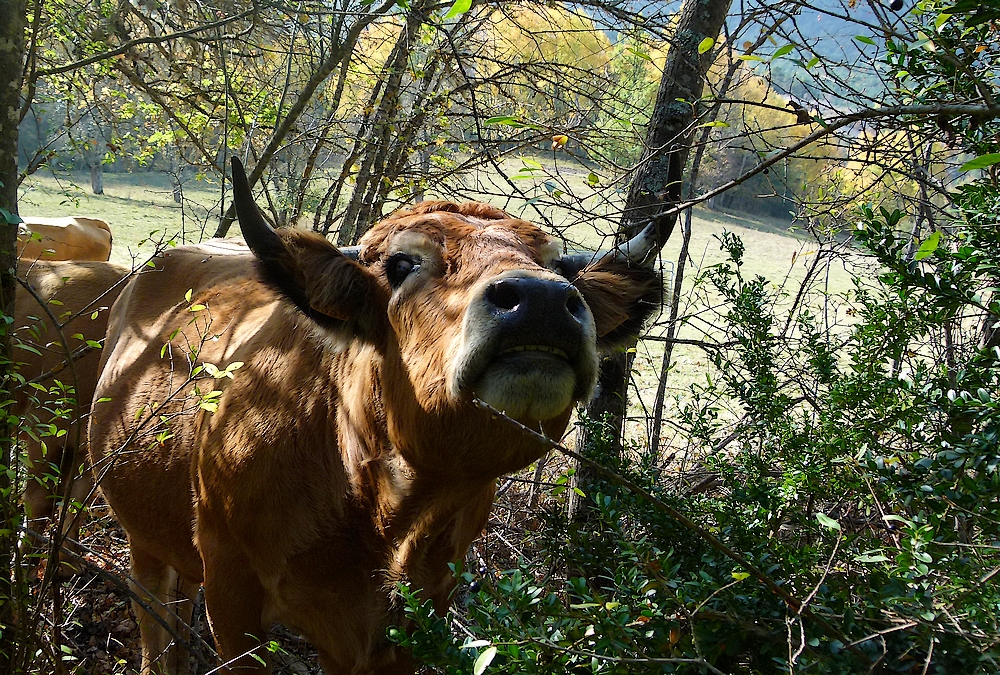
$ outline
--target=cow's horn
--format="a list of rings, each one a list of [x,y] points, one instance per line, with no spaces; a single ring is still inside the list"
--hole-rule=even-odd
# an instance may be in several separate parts
[[[616,256],[623,256],[633,263],[643,265],[649,263],[650,253],[656,249],[656,233],[654,224],[650,223],[641,232],[631,239],[599,257],[603,258],[608,255]]]
[[[651,264],[652,260],[651,252],[656,250],[655,229],[651,223],[640,233],[628,241],[610,250],[594,252],[586,252],[568,253],[562,256],[556,263],[556,271],[572,280],[584,268],[608,257],[623,257],[633,264],[640,265]]]
[[[267,259],[279,256],[284,249],[284,244],[273,228],[266,222],[256,205],[253,196],[243,165],[239,158],[234,156],[231,161],[234,201],[241,230],[248,246],[258,258]]]
[[[234,156],[231,161],[234,201],[242,233],[248,246],[258,258],[272,257],[284,250],[284,244],[273,228],[267,223],[256,206],[243,164],[239,158]],[[340,253],[352,260],[357,261],[360,254],[360,246],[339,247]]]

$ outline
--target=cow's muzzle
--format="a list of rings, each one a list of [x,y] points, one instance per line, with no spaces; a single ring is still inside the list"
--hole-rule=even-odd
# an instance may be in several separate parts
[[[560,279],[512,276],[498,279],[487,285],[481,299],[489,313],[497,319],[496,329],[499,333],[499,355],[524,351],[539,351],[543,354],[567,356],[579,351],[586,324],[592,321],[589,310],[579,292],[569,283]]]
[[[479,284],[474,291],[465,318],[451,385],[454,395],[470,392],[497,408],[518,419],[545,421],[566,412],[573,403],[589,395],[595,380],[597,367],[596,338],[593,317],[579,291],[564,279],[548,272],[513,270]]]

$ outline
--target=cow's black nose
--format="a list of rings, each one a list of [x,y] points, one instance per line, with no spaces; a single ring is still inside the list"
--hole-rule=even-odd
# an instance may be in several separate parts
[[[490,311],[504,323],[514,327],[529,323],[540,329],[546,326],[556,327],[563,323],[578,324],[586,319],[587,309],[578,290],[565,280],[529,277],[505,277],[492,282],[485,290],[484,298]]]

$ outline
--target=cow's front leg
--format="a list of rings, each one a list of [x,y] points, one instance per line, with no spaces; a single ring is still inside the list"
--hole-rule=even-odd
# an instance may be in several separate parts
[[[180,577],[175,569],[133,542],[131,548],[132,589],[136,597],[142,599],[143,603],[133,601],[133,608],[139,625],[142,645],[142,675],[185,675],[190,672],[189,632],[194,596],[197,592],[197,583],[187,581]],[[182,641],[178,644],[171,631]],[[151,608],[152,613],[146,610],[143,606]],[[170,632],[164,626],[170,626]]]
[[[206,610],[224,673],[271,673],[270,655],[265,647],[266,629],[262,623],[265,592],[256,575],[251,569],[247,560],[239,552],[234,542],[224,541],[199,533],[199,546],[204,564],[204,587]]]

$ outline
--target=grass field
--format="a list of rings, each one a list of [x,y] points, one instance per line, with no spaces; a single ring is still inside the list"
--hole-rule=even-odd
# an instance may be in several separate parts
[[[194,243],[211,236],[218,224],[220,185],[212,181],[190,181],[185,187],[183,204],[174,203],[168,175],[158,173],[104,174],[105,195],[97,196],[89,192],[89,178],[82,174],[58,177],[39,173],[22,184],[19,207],[22,215],[84,215],[102,218],[110,223],[114,236],[112,260],[126,265],[140,264],[155,251],[156,243],[173,238],[179,243]],[[726,259],[717,238],[725,229],[740,236],[746,248],[744,277],[760,275],[770,280],[782,304],[789,305],[816,254],[816,245],[808,239],[783,232],[781,223],[744,218],[698,209],[694,210],[690,254],[681,301],[681,315],[688,318],[676,337],[692,340],[723,339],[724,325],[715,309],[719,297],[709,290],[693,294],[693,282],[703,270]],[[586,172],[566,169],[515,181],[517,191],[495,173],[483,172],[466,178],[461,191],[465,198],[478,198],[507,209],[510,213],[539,222],[546,218],[569,240],[594,247],[602,245],[613,230],[613,200],[592,189],[586,182]],[[634,412],[638,420],[651,407],[663,353],[663,341],[643,340],[637,349]],[[678,344],[673,353],[674,366],[669,379],[668,395],[684,397],[692,382],[704,381],[708,366],[704,350],[695,346]],[[544,180],[554,177],[577,198],[578,210],[549,207],[540,214],[529,201]],[[841,265],[831,265],[821,278],[821,291],[836,293],[846,291],[850,278]],[[676,265],[681,240],[679,228],[661,254],[668,272]],[[666,329],[666,313],[649,329],[652,336],[662,335]],[[601,214],[602,199],[610,218],[604,220],[584,217],[586,208]],[[523,163],[510,159],[501,168],[515,176]],[[235,226],[230,235],[240,236]]]
[[[185,187],[183,204],[175,203],[172,196],[170,176],[160,173],[104,174],[104,195],[95,195],[90,192],[89,174],[54,175],[40,172],[24,181],[19,192],[19,212],[23,215],[54,216],[87,216],[101,218],[110,224],[113,234],[112,261],[131,265],[134,259],[140,262],[153,253],[156,240],[175,238],[180,243],[193,243],[212,235],[218,223],[219,184],[206,181],[191,181]]]
[[[185,185],[183,204],[174,203],[169,176],[162,173],[105,173],[104,178],[105,195],[90,194],[88,175],[63,173],[59,176],[40,171],[23,182],[19,195],[19,210],[24,215],[55,216],[73,215],[99,217],[110,223],[114,234],[113,260],[123,264],[131,261],[134,256],[153,251],[151,240],[174,236],[179,243],[193,243],[212,235],[217,225],[221,195],[218,180],[192,180]],[[803,269],[809,262],[810,245],[804,240],[781,232],[782,223],[728,215],[696,208],[692,230],[691,257],[697,265],[712,265],[723,258],[714,236],[726,230],[739,234],[746,245],[746,270],[773,279],[783,278],[790,268],[793,254],[797,256],[796,269]],[[546,214],[560,231],[566,232],[571,240],[594,247],[599,246],[612,231],[613,221],[598,223],[569,209],[558,215],[549,207]],[[541,221],[522,197],[497,197],[505,188],[510,194],[510,187],[493,176],[477,176],[464,192],[468,198],[479,198],[507,209],[512,213],[536,222]],[[675,260],[680,246],[678,233],[662,252],[664,260]],[[562,170],[559,175],[569,184],[578,183],[574,192],[583,192],[583,179],[573,180],[582,172]],[[581,199],[584,208],[595,207],[599,198]],[[518,163],[511,159],[503,167],[514,175]],[[238,237],[238,228],[230,233]]]

